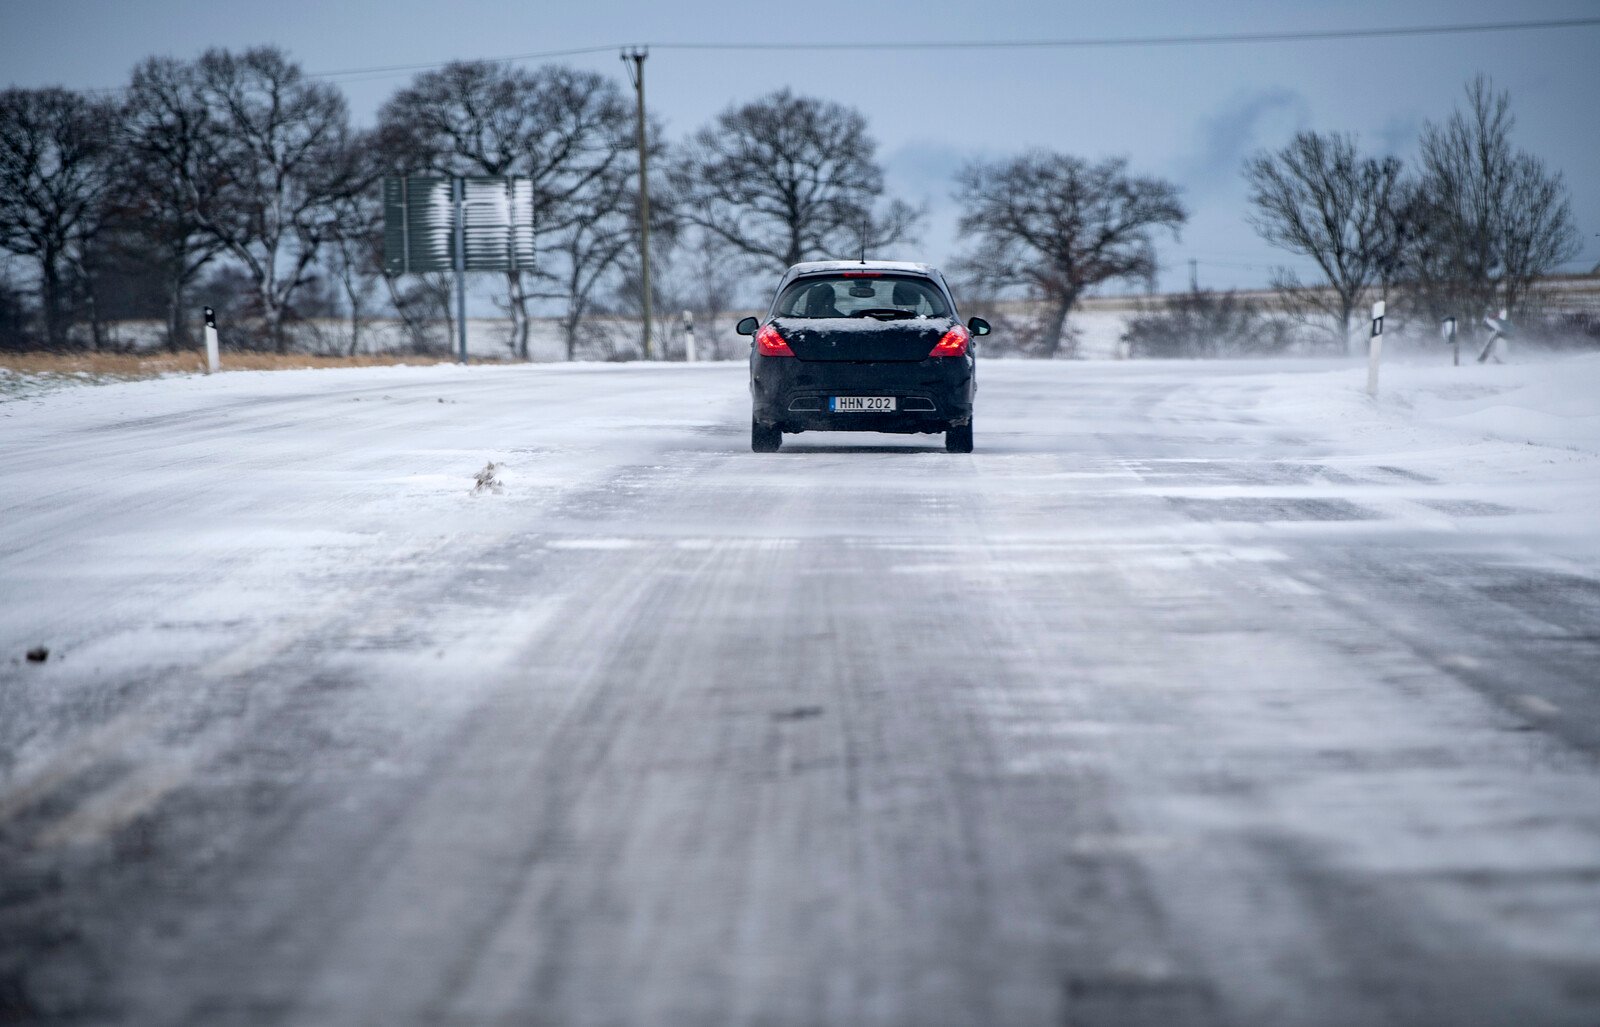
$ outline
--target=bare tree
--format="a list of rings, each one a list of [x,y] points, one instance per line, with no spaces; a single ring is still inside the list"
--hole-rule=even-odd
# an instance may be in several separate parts
[[[669,169],[669,181],[680,198],[680,217],[714,236],[756,266],[779,271],[806,259],[855,256],[865,251],[874,253],[910,238],[921,212],[899,200],[882,206],[883,174],[875,159],[876,144],[868,134],[864,117],[851,107],[794,94],[784,89],[742,106],[731,106],[683,146]]]
[[[380,184],[387,166],[373,135],[362,133],[351,138],[343,162],[344,187],[328,199],[328,235],[319,261],[342,296],[350,331],[345,353],[352,356],[360,351],[362,329],[368,318],[370,299],[379,282],[387,276],[384,264],[384,207]]]
[[[567,303],[561,320],[566,357],[570,361],[575,358],[581,322],[588,312],[597,287],[625,258],[638,241],[637,191],[632,185],[626,169],[622,168],[620,174],[609,174],[599,181],[593,203],[587,204],[560,236],[563,282]],[[653,208],[650,220],[657,221],[657,216]]]
[[[1490,308],[1505,307],[1515,314],[1525,301],[1531,283],[1577,253],[1577,236],[1561,174],[1548,170],[1540,159],[1513,147],[1510,136],[1514,123],[1507,92],[1495,92],[1489,79],[1480,75],[1466,85],[1467,108],[1456,110],[1444,125],[1426,124],[1421,140],[1420,176],[1413,202],[1415,230],[1408,244],[1408,265],[1435,315],[1454,314],[1470,324]]]
[[[1049,305],[1042,340],[1042,355],[1053,358],[1062,347],[1067,317],[1084,290],[1118,279],[1152,279],[1157,268],[1151,232],[1164,227],[1176,233],[1188,217],[1175,186],[1161,179],[1129,175],[1125,159],[1110,159],[1093,164],[1074,156],[1038,151],[1008,160],[970,163],[959,172],[957,199],[963,208],[959,229],[980,246],[961,265],[975,285],[1001,290],[1020,285]]]
[[[568,233],[577,225],[593,225],[609,199],[613,175],[632,147],[632,116],[617,84],[597,74],[561,66],[547,66],[531,71],[488,62],[460,62],[422,74],[385,104],[379,115],[379,134],[392,166],[401,173],[430,172],[447,175],[518,175],[530,181],[537,248],[553,258],[563,249],[586,251],[588,242],[573,240]],[[507,270],[507,307],[512,319],[512,348],[519,357],[528,357],[529,301],[535,296],[528,269]],[[546,266],[536,273],[547,282],[557,281],[557,271]]]
[[[126,142],[128,187],[126,199],[133,221],[158,264],[167,295],[165,307],[167,346],[174,351],[187,345],[186,290],[225,244],[207,229],[202,212],[216,209],[217,194],[227,180],[228,170],[219,164],[211,113],[201,93],[196,65],[168,58],[150,58],[136,68],[120,112]]]
[[[1259,235],[1270,244],[1314,261],[1324,282],[1303,284],[1291,269],[1278,269],[1273,284],[1288,296],[1293,307],[1321,314],[1335,322],[1339,348],[1350,345],[1351,322],[1366,290],[1381,281],[1394,264],[1401,163],[1392,157],[1376,158],[1360,156],[1354,138],[1348,134],[1300,132],[1281,151],[1257,153],[1246,160],[1244,169],[1253,209],[1248,219]]]
[[[683,300],[683,307],[695,315],[698,345],[703,359],[721,360],[733,356],[745,341],[731,332],[732,322],[724,323],[724,315],[738,305],[742,278],[735,264],[727,259],[726,248],[702,233],[679,239],[675,246],[677,273],[683,284],[678,291]]]
[[[332,204],[359,186],[344,97],[335,87],[308,80],[297,64],[276,48],[255,48],[238,55],[222,50],[207,51],[196,67],[199,95],[210,112],[204,166],[225,168],[229,176],[216,191],[196,208],[201,226],[248,270],[268,338],[280,353],[288,347],[284,327],[296,291],[310,280],[309,270],[323,245],[331,237],[335,220]]]
[[[453,290],[453,276],[447,273],[425,273],[406,276],[410,281],[403,281],[402,276],[385,274],[381,277],[389,300],[399,318],[411,351],[418,353],[451,352],[451,340],[454,336],[454,314],[450,300]],[[442,338],[434,335],[431,328],[442,323],[444,330]]]
[[[115,121],[110,105],[58,88],[0,90],[0,248],[32,261],[37,270],[46,344],[54,349],[66,345],[69,322],[67,298],[69,278],[87,279],[84,267],[86,253],[100,227],[112,178]],[[96,316],[96,343],[100,334]]]
[[[360,350],[362,327],[367,319],[368,301],[384,273],[383,205],[379,194],[370,185],[366,188],[353,189],[334,203],[331,239],[323,262],[343,293],[349,319],[350,333],[347,355],[354,355]]]
[[[579,203],[569,204],[569,215],[557,234],[562,293],[566,303],[562,326],[567,359],[573,360],[583,335],[581,327],[604,283],[615,285],[619,274],[626,288],[642,301],[642,282],[638,264],[639,202],[636,174],[628,161],[613,164],[593,179]],[[654,269],[664,250],[671,251],[681,231],[675,214],[676,202],[670,190],[656,189],[651,196],[650,209],[653,282],[658,276]],[[661,160],[666,151],[660,126],[652,120],[647,123],[647,142],[651,163]],[[658,284],[651,289],[659,303],[662,291]],[[641,301],[636,312],[642,316]]]

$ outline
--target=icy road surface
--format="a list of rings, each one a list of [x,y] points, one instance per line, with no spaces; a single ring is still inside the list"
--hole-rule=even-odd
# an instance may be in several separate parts
[[[1386,371],[1384,403],[1366,401],[1357,365],[985,363],[975,455],[947,456],[936,438],[804,435],[771,456],[751,454],[741,366],[433,368],[239,374],[69,389],[0,404],[0,1019],[70,1023],[1013,1024],[1586,1024],[1600,1014],[1600,361]],[[498,464],[502,491],[468,494],[487,461]]]

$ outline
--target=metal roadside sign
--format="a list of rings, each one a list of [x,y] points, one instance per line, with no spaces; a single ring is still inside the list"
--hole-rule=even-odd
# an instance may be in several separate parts
[[[513,176],[448,178],[435,176],[391,176],[384,179],[384,268],[389,275],[441,271],[508,271],[535,267],[535,215],[531,183],[525,178]],[[458,220],[464,242],[464,265],[458,268],[456,260]]]
[[[459,361],[467,361],[465,272],[503,272],[534,269],[536,228],[532,184],[528,179],[516,176],[441,177],[437,176],[387,176],[384,181],[384,271],[390,275],[452,271],[456,274],[456,314]]]

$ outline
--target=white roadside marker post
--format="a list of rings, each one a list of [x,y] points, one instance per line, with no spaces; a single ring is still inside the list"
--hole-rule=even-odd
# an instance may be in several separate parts
[[[685,337],[685,356],[686,362],[695,362],[697,358],[693,318],[692,312],[688,310],[683,310],[683,329]]]
[[[220,358],[218,337],[214,309],[208,306],[204,310],[204,335],[207,364],[206,373],[210,374],[220,370]]]
[[[1370,397],[1376,398],[1378,390],[1379,372],[1382,347],[1383,323],[1386,304],[1382,299],[1373,304],[1371,334],[1369,346],[1369,361],[1367,391]]]
[[[1486,313],[1483,324],[1489,329],[1489,336],[1478,358],[1478,363],[1485,363],[1491,359],[1496,363],[1504,363],[1503,357],[1508,354],[1509,319],[1507,309],[1501,308],[1498,312],[1498,317]]]
[[[1457,318],[1449,317],[1444,319],[1441,325],[1441,332],[1446,342],[1451,345],[1453,353],[1453,366],[1460,367],[1460,347],[1457,335]]]

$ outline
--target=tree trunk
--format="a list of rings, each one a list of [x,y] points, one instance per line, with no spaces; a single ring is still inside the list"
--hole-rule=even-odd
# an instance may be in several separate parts
[[[445,344],[445,350],[446,354],[453,352],[456,345],[456,306],[451,300],[450,292],[446,291],[444,305],[446,333]]]
[[[580,322],[580,317],[569,309],[569,313],[563,320],[563,331],[566,354],[566,359],[569,363],[575,360],[578,327]]]
[[[170,352],[176,353],[182,349],[185,335],[184,328],[184,296],[185,292],[184,283],[180,277],[169,282],[166,325],[167,347]]]
[[[279,356],[288,353],[288,340],[284,330],[284,322],[283,309],[274,301],[269,300],[265,303],[263,314],[266,329],[274,350]]]
[[[1042,341],[1045,359],[1053,359],[1058,355],[1065,332],[1066,322],[1071,309],[1075,302],[1076,294],[1070,293],[1057,298],[1049,313]],[[1075,352],[1069,352],[1068,356],[1076,356]]]
[[[798,232],[791,225],[790,239],[785,258],[786,269],[801,261],[802,257]]]
[[[350,310],[351,338],[347,355],[352,357],[356,355],[359,349],[360,337],[360,329],[363,318],[360,302],[354,284],[353,277],[348,273],[342,277]]]
[[[522,276],[523,272],[519,270],[511,270],[506,272],[508,292],[508,306],[512,322],[512,328],[510,344],[513,354],[520,359],[525,360],[529,359],[529,316],[527,310],[527,297]]]
[[[61,311],[61,290],[59,270],[54,252],[47,250],[41,258],[41,302],[47,349],[62,350],[65,342]]]
[[[1523,302],[1522,285],[1514,275],[1506,274],[1502,282],[1502,299],[1500,309],[1505,309],[1509,318],[1519,317],[1521,312],[1519,308]]]
[[[407,340],[414,351],[423,352],[429,349],[431,340],[427,339],[425,323],[417,316],[412,304],[407,299],[400,290],[398,276],[383,273],[382,278],[390,304],[399,318]]]
[[[92,350],[99,353],[104,347],[104,326],[99,313],[96,291],[93,280],[86,276],[87,284],[85,294],[90,320]]]
[[[1347,298],[1341,298],[1340,311],[1340,322],[1342,345],[1347,356],[1360,356],[1359,340],[1352,338],[1350,328],[1354,306],[1353,301]]]
[[[284,332],[284,308],[275,294],[272,277],[266,277],[258,284],[258,291],[261,304],[264,324],[270,341],[275,352],[280,355],[287,354],[287,338]]]

